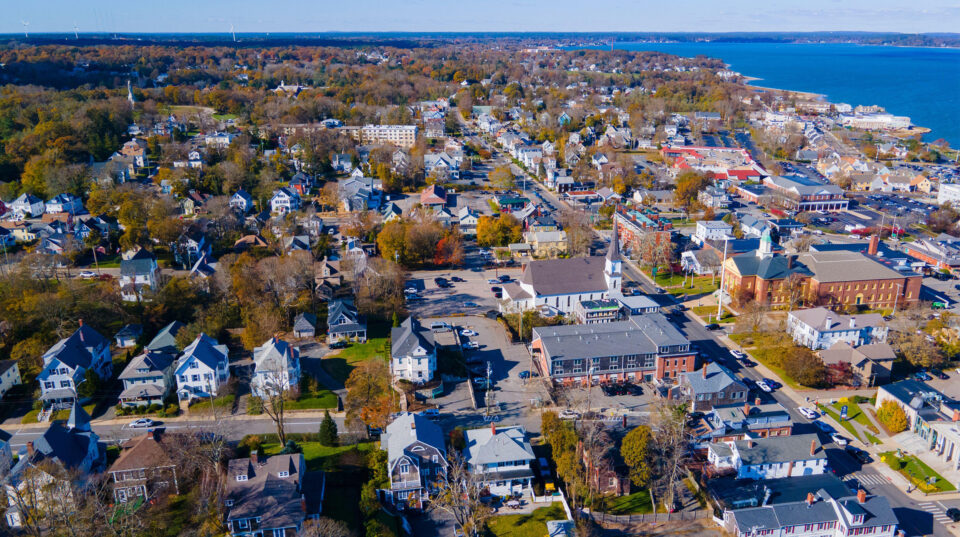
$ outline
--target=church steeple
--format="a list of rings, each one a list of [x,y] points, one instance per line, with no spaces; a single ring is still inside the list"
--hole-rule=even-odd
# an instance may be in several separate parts
[[[612,239],[605,258],[604,275],[609,291],[619,291],[621,287],[622,276],[621,267],[622,260],[620,252],[618,226],[616,218],[614,216],[613,231]]]

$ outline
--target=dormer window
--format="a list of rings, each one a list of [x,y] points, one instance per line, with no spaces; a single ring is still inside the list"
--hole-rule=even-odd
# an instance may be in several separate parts
[[[278,472],[278,477],[283,478],[289,477],[289,471],[282,471]]]
[[[248,480],[248,476],[245,474],[240,474],[236,476],[236,481],[241,482],[247,481]]]

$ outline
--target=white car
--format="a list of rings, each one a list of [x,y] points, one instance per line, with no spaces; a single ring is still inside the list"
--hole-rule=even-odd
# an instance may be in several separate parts
[[[831,435],[831,440],[832,438],[833,442],[842,447],[846,446],[848,444],[848,440],[838,434],[835,433]]]
[[[812,409],[808,407],[799,407],[798,412],[803,416],[808,419],[813,420],[819,417],[818,413]]]
[[[418,294],[419,292],[419,290],[415,288],[411,287],[404,289],[404,293],[407,294]]]
[[[502,283],[499,279],[488,279],[488,284],[494,285],[498,285]]]
[[[761,380],[756,383],[759,388],[763,391],[767,393],[771,393],[773,390],[765,381]]]
[[[579,419],[580,415],[579,413],[568,409],[561,411],[558,415],[560,419]]]
[[[451,329],[451,327],[448,323],[444,322],[433,322],[429,328],[433,331],[446,331]]]
[[[475,350],[479,349],[479,345],[478,343],[473,341],[468,341],[470,342],[463,343],[462,345],[462,349]]]
[[[478,333],[472,330],[468,329],[463,329],[460,331],[460,335],[470,337],[476,336],[479,334]]]
[[[152,419],[148,418],[142,418],[135,420],[129,424],[129,428],[144,428],[151,427],[155,425],[155,423]]]
[[[737,350],[730,350],[730,354],[735,358],[739,360],[744,358],[745,354],[741,351]]]
[[[87,270],[79,272],[79,277],[85,279],[89,279],[96,278],[96,273],[92,271],[85,271]]]

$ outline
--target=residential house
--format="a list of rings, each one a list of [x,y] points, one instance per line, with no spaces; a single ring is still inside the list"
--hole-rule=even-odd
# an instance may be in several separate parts
[[[848,364],[863,386],[876,386],[890,382],[891,370],[897,354],[888,343],[872,343],[854,347],[845,341],[837,341],[828,348],[819,352],[820,358],[827,367],[837,364]]]
[[[212,244],[206,240],[205,235],[197,229],[192,229],[183,233],[172,246],[175,261],[183,267],[192,267],[194,263],[204,255],[212,256]]]
[[[808,492],[807,500],[723,511],[723,525],[725,530],[735,537],[755,537],[761,535],[768,537],[843,537],[853,535],[869,535],[873,537],[892,537],[898,534],[898,519],[887,498],[881,495],[869,495],[861,488],[855,496],[833,496],[821,490]]]
[[[733,470],[739,479],[749,479],[764,480],[807,475],[824,474],[827,470],[827,457],[817,435],[813,433],[789,436],[773,436],[765,438],[747,438],[743,440],[709,444],[707,458],[716,471]]]
[[[423,156],[424,164],[424,171],[426,176],[436,178],[441,181],[452,179],[456,180],[460,178],[460,166],[463,159],[452,156],[446,152],[435,153],[429,152]]]
[[[532,253],[534,257],[541,258],[556,258],[566,254],[568,245],[566,231],[560,230],[556,231],[532,231],[524,234],[524,241],[532,247]]]
[[[437,208],[441,208],[447,204],[447,193],[445,188],[439,185],[435,184],[425,187],[420,194],[420,204],[426,207]]]
[[[32,217],[40,217],[45,211],[45,204],[41,199],[31,194],[25,193],[17,197],[14,201],[7,204],[7,209],[14,214],[22,218],[27,216]]]
[[[629,469],[624,462],[614,442],[605,430],[600,433],[602,435],[600,441],[594,444],[596,452],[583,444],[581,451],[582,462],[584,466],[586,475],[592,489],[603,495],[621,496],[629,494],[631,490],[631,483],[629,477]]]
[[[281,187],[275,190],[269,202],[272,213],[283,215],[300,209],[301,200],[300,195],[296,190],[288,187]]]
[[[769,221],[761,219],[749,214],[739,215],[739,220],[740,228],[743,233],[744,237],[753,237],[760,238],[769,227]]]
[[[147,501],[170,494],[179,494],[179,486],[176,469],[175,453],[178,435],[168,435],[159,431],[148,431],[148,433],[131,438],[120,444],[121,451],[119,457],[107,470],[112,480],[113,495],[117,504],[140,499]]]
[[[241,215],[245,215],[253,209],[253,199],[251,195],[242,188],[232,195],[229,201],[230,207]]]
[[[327,335],[328,342],[347,340],[361,342],[365,342],[367,338],[367,331],[366,320],[358,312],[350,300],[341,299],[328,302]]]
[[[45,203],[45,212],[49,214],[64,213],[75,215],[85,212],[82,200],[78,197],[69,193],[62,193],[52,198]]]
[[[694,239],[701,243],[710,240],[722,240],[733,237],[733,227],[730,223],[719,221],[698,221],[696,224],[696,230],[694,235]]]
[[[131,348],[136,346],[139,339],[142,334],[142,325],[138,324],[127,324],[122,327],[121,330],[116,333],[114,337],[117,347],[122,348]]]
[[[698,201],[706,207],[717,209],[727,209],[732,201],[728,193],[716,186],[710,185],[698,193]]]
[[[105,451],[99,441],[99,437],[90,427],[90,417],[75,400],[67,422],[54,421],[42,435],[26,443],[26,448],[18,461],[10,470],[4,485],[8,501],[5,516],[7,524],[13,528],[22,528],[24,521],[24,511],[43,511],[55,498],[58,503],[71,505],[74,500],[74,488],[81,485],[88,475],[101,469],[105,462]]]
[[[392,202],[388,202],[383,208],[381,212],[383,219],[384,223],[392,221],[398,219],[402,218],[403,214],[402,210],[396,203]]]
[[[354,169],[352,157],[349,153],[335,153],[331,155],[331,165],[334,170],[341,173],[349,173]]]
[[[581,301],[574,312],[577,322],[581,324],[592,324],[618,321],[623,317],[622,306],[619,300],[613,299],[604,299],[600,300],[591,300]]]
[[[314,181],[310,176],[302,172],[298,172],[289,180],[289,187],[297,192],[301,197],[309,194],[313,187]]]
[[[280,454],[262,458],[257,451],[252,451],[249,458],[232,459],[228,464],[225,490],[226,526],[229,533],[235,537],[294,537],[299,535],[305,520],[320,515],[326,476],[306,474],[304,454]]]
[[[140,249],[128,259],[122,259],[120,265],[120,277],[119,282],[122,301],[137,302],[143,300],[145,294],[159,290],[159,268],[156,257],[146,249]]]
[[[141,354],[132,358],[119,377],[124,386],[119,398],[119,404],[124,407],[131,407],[157,405],[162,405],[174,387],[173,370],[176,354],[146,350]]]
[[[102,380],[108,380],[112,374],[112,363],[108,340],[80,320],[80,326],[69,336],[61,340],[43,354],[43,369],[37,377],[41,390],[41,398],[45,407],[54,409],[65,408],[77,399],[77,386],[85,381],[87,370],[92,371]]]
[[[394,379],[404,379],[419,384],[433,380],[437,365],[437,352],[432,332],[422,326],[418,320],[411,316],[406,319],[399,327],[391,328],[391,372]]]
[[[753,404],[746,402],[741,405],[716,405],[699,419],[695,419],[689,426],[695,449],[706,450],[709,443],[729,442],[751,438],[762,438],[792,435],[792,422],[789,412],[777,402],[765,403],[758,397]]]
[[[299,338],[314,338],[316,333],[317,318],[315,314],[304,312],[297,315],[294,320],[293,329],[294,337]]]
[[[789,311],[787,322],[787,331],[796,343],[817,350],[826,349],[838,342],[844,342],[854,347],[872,343],[885,343],[889,329],[881,314],[841,315],[822,307]]]
[[[479,485],[495,496],[519,496],[531,493],[534,474],[532,465],[536,458],[532,450],[528,436],[524,428],[519,425],[498,427],[495,423],[488,427],[466,430],[464,434],[466,445],[465,449],[467,462],[470,471],[476,475]]]
[[[9,391],[14,386],[22,383],[18,362],[15,360],[0,360],[0,399],[2,399]]]
[[[228,363],[228,351],[226,345],[222,345],[212,338],[201,332],[190,345],[186,347],[175,365],[174,375],[177,381],[178,399],[183,402],[216,397],[223,385],[229,380],[230,374]]]
[[[474,211],[470,210],[470,208],[465,206],[460,208],[457,214],[459,221],[460,232],[465,235],[469,235],[471,236],[476,234],[476,230],[479,220],[479,215]]]
[[[145,347],[146,351],[166,353],[175,355],[180,353],[176,343],[176,337],[179,332],[185,325],[179,321],[173,321],[160,330],[156,336]]]
[[[4,430],[0,430],[0,478],[5,477],[12,467],[13,463],[12,451],[10,445],[10,441],[14,436]]]
[[[390,477],[390,489],[382,491],[384,497],[392,505],[402,510],[407,509],[421,510],[425,507],[431,496],[438,488],[437,484],[446,473],[446,459],[445,436],[440,426],[431,421],[427,417],[412,413],[402,413],[389,424],[381,437],[381,449],[387,451],[387,470]]]
[[[680,264],[684,271],[698,275],[716,275],[721,267],[721,260],[715,249],[711,247],[706,247],[695,250],[688,250],[681,253]]]
[[[731,405],[741,405],[747,401],[750,389],[729,370],[716,362],[707,363],[701,370],[681,374],[679,385],[670,396],[674,398],[682,398],[691,401],[692,411],[708,411],[716,406]]]
[[[378,180],[361,176],[343,180],[338,183],[338,196],[344,210],[351,212],[356,211],[375,210],[380,207],[383,192]]]
[[[254,372],[250,385],[251,391],[255,396],[262,397],[281,394],[289,390],[297,388],[301,372],[299,347],[294,347],[287,342],[274,337],[253,350]]]
[[[564,384],[595,382],[637,382],[658,379],[676,378],[683,373],[693,371],[696,366],[696,353],[691,350],[689,341],[659,312],[632,316],[628,320],[585,325],[565,325],[538,327],[534,328],[531,348],[535,365],[543,376]]]

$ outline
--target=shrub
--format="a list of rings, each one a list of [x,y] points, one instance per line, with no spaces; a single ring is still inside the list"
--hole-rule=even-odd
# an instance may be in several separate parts
[[[248,415],[261,415],[263,412],[263,402],[261,398],[255,396],[251,396],[248,401],[247,410]]]
[[[877,412],[877,419],[887,428],[889,432],[895,434],[904,431],[910,426],[906,415],[903,409],[895,402],[888,400],[883,402]]]
[[[151,412],[158,412],[162,410],[163,408],[161,404],[155,403],[150,405],[149,406],[148,411]]]
[[[180,408],[177,404],[172,403],[166,406],[165,413],[168,416],[175,416],[179,414]]]

